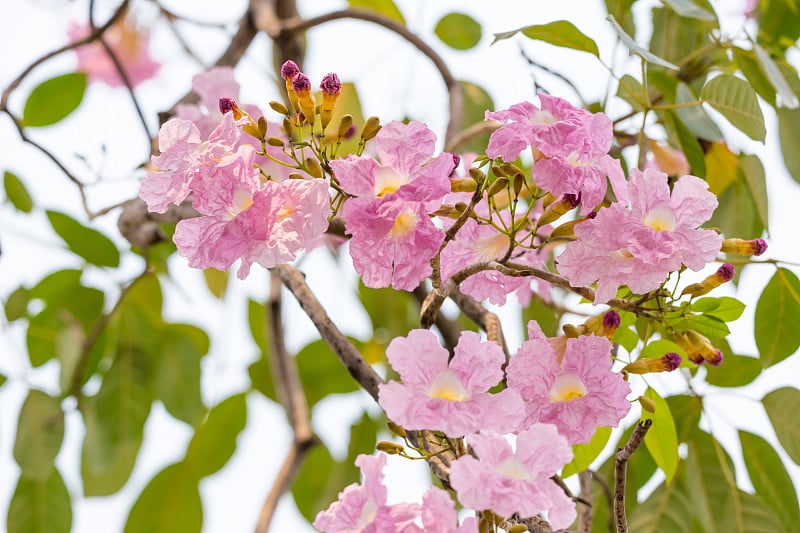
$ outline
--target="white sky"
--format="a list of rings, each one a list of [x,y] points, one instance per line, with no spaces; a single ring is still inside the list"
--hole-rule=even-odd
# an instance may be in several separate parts
[[[473,81],[488,89],[499,109],[532,97],[529,69],[518,53],[520,37],[489,47],[492,33],[565,18],[597,41],[604,62],[611,63],[614,38],[605,21],[601,1],[565,0],[558,2],[503,0],[437,1],[397,1],[411,29],[428,41],[443,55],[458,78]],[[385,122],[408,115],[425,120],[439,133],[444,129],[447,108],[445,90],[430,62],[401,40],[364,22],[334,23],[311,31],[305,70],[313,81],[333,70],[345,81],[356,80],[366,114],[378,114]],[[32,215],[18,215],[9,206],[0,207],[0,298],[22,284],[31,285],[53,270],[80,266],[51,231],[41,209],[57,209],[81,217],[76,189],[30,147],[22,146],[7,117],[0,118],[0,170],[14,171],[25,181],[40,211]],[[93,175],[73,154],[81,154],[102,174],[104,181],[88,190],[94,210],[136,194],[139,174],[132,170],[143,161],[148,149],[132,109],[123,93],[92,85],[81,108],[64,125],[35,132],[34,138],[55,150],[76,171],[88,178]],[[257,356],[246,325],[244,296],[265,299],[268,276],[256,268],[246,282],[231,282],[227,299],[220,305],[203,289],[199,272],[188,269],[184,260],[176,256],[171,264],[175,275],[164,314],[169,318],[201,325],[212,335],[212,350],[204,360],[203,396],[209,406],[248,386],[246,367]],[[236,454],[224,469],[203,481],[204,531],[250,531],[290,441],[281,408],[256,395],[250,395],[247,428],[240,437]],[[65,443],[57,461],[74,501],[73,532],[84,533],[121,531],[131,504],[154,474],[182,457],[192,432],[155,404],[137,464],[129,482],[119,494],[106,498],[81,499],[79,468],[82,428],[77,414],[68,415]],[[5,87],[32,59],[64,42],[66,20],[84,17],[86,2],[0,0],[0,9],[15,16],[0,18],[0,32],[7,51],[0,56],[0,86]],[[52,363],[34,371],[28,366],[22,324],[3,324],[0,334],[0,371],[11,379],[0,391],[0,515],[5,515],[19,471],[11,455],[18,411],[30,385],[55,392],[58,371]],[[767,257],[800,263],[793,213],[800,200],[800,187],[785,173],[777,142],[774,116],[765,104],[768,136],[764,147],[736,133],[729,137],[732,148],[759,154],[767,169],[772,231]],[[771,369],[743,392],[716,391],[706,397],[711,427],[739,461],[735,426],[762,434],[775,445],[777,441],[757,400],[775,387],[795,384],[800,371],[800,357]],[[342,294],[343,286],[355,287],[354,277],[316,252],[303,263],[310,284],[344,332],[366,339],[369,326],[352,293]],[[184,59],[168,31],[160,25],[153,28],[154,46],[166,61],[162,75],[136,89],[154,131],[156,112],[167,108],[188,89],[197,67]],[[570,52],[525,40],[527,53],[573,78],[586,98],[599,98],[606,88],[607,73],[588,53]],[[353,397],[324,403],[315,410],[315,428],[338,457],[344,455],[349,424],[370,401]],[[432,30],[441,16],[454,10],[466,12],[484,23],[484,38],[476,50],[456,53],[437,42]],[[260,39],[237,70],[243,101],[262,105],[277,96],[269,79],[260,74],[269,70],[271,56],[265,40]],[[733,325],[732,345],[738,353],[756,354],[752,331],[753,303],[774,271],[770,266],[751,267],[745,274],[737,297],[750,304],[743,317]],[[424,490],[425,466],[392,459],[386,473],[392,501],[418,499]],[[38,82],[76,68],[73,56],[66,54],[36,70],[16,93],[11,105],[20,110],[28,91]],[[140,260],[127,257],[118,273],[89,269],[83,281],[107,290],[139,273]],[[289,349],[297,349],[317,336],[312,326],[295,304],[286,310]],[[220,2],[194,2],[190,14],[197,19],[235,21],[246,2],[237,0],[220,13]],[[273,523],[273,531],[312,531],[285,496]],[[226,43],[211,31],[186,32],[206,60],[212,60]],[[346,6],[344,1],[299,1],[302,14],[310,16]],[[738,28],[743,1],[715,3],[733,32]],[[539,82],[574,102],[575,96],[561,83],[541,74]],[[116,235],[116,212],[97,221],[108,234]],[[660,379],[665,391],[681,391],[681,378]],[[523,340],[518,330],[506,329],[513,348]],[[163,2],[176,12],[183,12],[186,2]],[[800,470],[783,455],[797,485]],[[127,243],[115,236],[122,250]],[[100,7],[114,8],[107,0]],[[640,2],[642,8],[657,2]],[[626,57],[620,51],[617,64]]]

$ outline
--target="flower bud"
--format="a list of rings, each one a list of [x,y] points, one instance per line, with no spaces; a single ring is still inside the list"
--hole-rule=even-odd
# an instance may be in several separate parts
[[[297,97],[300,110],[309,124],[313,125],[315,121],[316,111],[315,97],[311,92],[311,86],[309,78],[304,73],[298,73],[292,81],[292,87]]]
[[[612,309],[601,315],[596,315],[589,318],[580,326],[581,334],[592,334],[598,336],[603,336],[611,340],[622,322],[618,312]]]
[[[268,124],[266,119],[263,115],[258,118],[257,122],[257,126],[259,134],[257,138],[261,139],[265,138],[268,130]]]
[[[319,160],[309,157],[305,159],[306,170],[311,176],[315,178],[319,178],[323,177],[323,170],[318,161]]]
[[[297,172],[293,171],[288,174],[288,178],[291,179],[297,179],[303,180],[307,179],[301,174]]]
[[[337,131],[338,138],[347,138],[347,134],[353,126],[354,121],[353,116],[349,114],[346,114],[341,117]]]
[[[477,188],[478,185],[474,179],[468,178],[458,178],[456,179],[450,179],[452,193],[453,192],[474,192]]]
[[[634,374],[643,374],[657,372],[671,372],[678,368],[682,362],[682,357],[678,354],[673,352],[669,352],[660,358],[641,358],[625,366],[621,371]]]
[[[509,182],[508,178],[504,176],[500,176],[490,185],[487,191],[487,195],[490,197],[493,196],[502,191],[505,190]]]
[[[699,283],[695,283],[688,286],[684,289],[681,295],[689,295],[693,297],[704,295],[720,285],[733,279],[735,272],[734,266],[728,263],[724,263],[714,274],[709,276]]]
[[[581,332],[579,328],[571,324],[564,324],[561,329],[568,338],[576,338],[581,336]]]
[[[368,141],[374,138],[381,129],[380,121],[377,116],[370,116],[366,121],[362,128],[360,137],[365,141]]]
[[[502,163],[500,166],[503,172],[503,175],[510,177],[520,175],[524,175],[523,171],[515,165],[511,163]]]
[[[278,137],[274,136],[271,136],[266,139],[267,144],[271,146],[278,147],[284,147],[286,142],[282,139]]]
[[[330,122],[336,101],[341,91],[341,82],[338,76],[334,73],[327,73],[322,79],[320,86],[322,93],[322,102],[320,105],[320,115],[322,128],[325,129]]]
[[[523,187],[525,182],[525,178],[524,174],[520,173],[515,175],[513,179],[513,185],[514,193],[515,197],[518,197]]]
[[[758,238],[750,240],[746,240],[738,238],[723,239],[721,251],[725,253],[733,253],[741,255],[749,255],[758,256],[764,253],[767,248],[767,244],[764,239]]]
[[[391,421],[388,421],[387,424],[390,431],[394,434],[402,438],[406,438],[406,433],[405,429],[401,426]]]
[[[550,223],[556,220],[579,205],[581,193],[577,194],[579,195],[566,194],[558,201],[550,203],[545,209],[537,222],[538,226],[542,226]]]
[[[270,108],[276,112],[283,115],[288,115],[289,111],[284,104],[278,101],[273,100],[269,102]]]
[[[654,401],[642,395],[638,396],[638,400],[643,410],[652,413],[656,413],[656,406]]]
[[[699,365],[707,361],[721,361],[721,357],[711,343],[708,338],[692,330],[681,333],[677,333],[674,337],[675,341],[686,353],[689,360],[695,364]]]
[[[376,445],[376,449],[384,452],[390,455],[401,454],[404,450],[404,446],[400,444],[389,441],[379,441]]]
[[[486,175],[481,169],[476,167],[473,167],[468,170],[470,177],[476,181],[476,183],[481,184],[485,181]]]
[[[517,523],[510,527],[506,530],[508,533],[523,533],[529,531],[528,526],[522,523]]]
[[[301,71],[298,66],[294,61],[288,60],[281,66],[281,76],[285,81],[285,85],[290,102],[293,108],[296,112],[300,112],[300,108],[297,96],[293,88],[293,82],[295,78]]]

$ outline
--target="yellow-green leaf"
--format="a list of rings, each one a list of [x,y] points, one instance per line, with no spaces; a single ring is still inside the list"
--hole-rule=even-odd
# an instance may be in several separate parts
[[[655,412],[642,411],[642,420],[653,419],[653,425],[645,436],[645,444],[656,463],[665,474],[668,484],[676,473],[678,462],[678,444],[676,427],[668,404],[653,388],[648,387],[644,395],[655,404]]]
[[[225,294],[228,282],[228,271],[222,271],[212,268],[207,268],[203,270],[204,278],[208,289],[216,298],[222,298]]]
[[[29,479],[45,482],[51,474],[56,456],[60,450],[64,435],[64,414],[58,400],[39,390],[31,389],[20,411],[16,439],[14,447],[14,458],[21,468],[23,476]]]
[[[198,481],[182,462],[166,467],[153,477],[136,500],[129,514],[124,531],[126,533],[198,533],[202,530],[203,514],[202,503],[198,488]]]
[[[512,37],[516,33],[521,32],[530,39],[543,41],[556,46],[588,52],[599,57],[599,51],[597,45],[594,40],[587,36],[570,22],[565,20],[558,20],[546,24],[525,26],[515,30],[494,34],[495,38],[494,42]]]
[[[119,251],[114,243],[101,232],[85,226],[66,214],[54,211],[47,211],[47,216],[54,230],[65,242],[71,251],[90,263],[99,266],[118,267],[120,258]]]
[[[52,78],[43,82],[32,90],[25,103],[22,118],[23,125],[27,127],[41,127],[55,124],[69,115],[80,105],[86,88],[87,80],[86,74],[81,72],[66,74]]]
[[[4,174],[4,189],[8,200],[17,210],[26,213],[32,212],[33,202],[31,197],[21,180],[13,173],[6,171]]]
[[[8,508],[7,521],[7,533],[70,533],[72,523],[72,508],[70,495],[59,472],[55,467],[51,467],[47,477],[43,479],[31,479],[24,476],[20,477]],[[4,474],[4,482],[7,480]]]
[[[779,268],[768,283],[759,299],[755,313],[755,338],[761,360],[765,369],[787,358],[800,348],[800,281],[793,271],[783,268]]]
[[[782,387],[771,392],[762,399],[762,403],[771,422],[780,443],[787,454],[796,464],[800,464],[800,426],[797,422],[797,417],[800,412],[800,390],[793,387]]]
[[[359,8],[374,11],[390,19],[403,25],[405,25],[405,19],[400,11],[392,0],[347,0],[351,8]]]
[[[246,396],[242,394],[237,394],[224,400],[210,410],[207,418],[197,429],[189,445],[184,462],[194,476],[198,479],[212,474],[222,468],[232,456],[236,448],[236,441],[239,434],[245,427],[247,415]]]
[[[611,427],[598,427],[595,433],[589,442],[584,444],[577,444],[573,446],[573,460],[563,468],[561,476],[565,478],[573,474],[581,472],[590,466],[593,461],[597,458],[607,444],[611,434]]]
[[[700,96],[702,100],[710,105],[719,112],[734,126],[754,140],[764,142],[766,131],[763,114],[760,108],[755,91],[749,83],[735,76],[726,74],[720,74],[709,81],[703,88]]]
[[[466,50],[474,47],[480,42],[482,35],[482,29],[480,24],[474,19],[468,15],[454,12],[443,16],[437,23],[434,31],[441,41],[448,46],[457,50]]]
[[[653,64],[673,70],[679,70],[678,66],[654,54],[645,48],[637,44],[633,38],[625,32],[625,31],[617,22],[613,15],[608,15],[607,20],[611,23],[613,28],[622,42],[628,49],[631,54],[638,55],[646,61]]]
[[[709,191],[718,196],[722,193],[736,180],[739,160],[736,154],[729,149],[726,144],[719,142],[712,142],[705,155],[706,180],[709,184]]]

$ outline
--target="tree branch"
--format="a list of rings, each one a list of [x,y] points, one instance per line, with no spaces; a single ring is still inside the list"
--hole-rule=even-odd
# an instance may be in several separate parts
[[[581,503],[579,508],[578,525],[578,533],[590,533],[592,529],[593,509],[591,504],[592,500],[592,494],[591,485],[592,475],[590,471],[584,469],[578,476],[580,489],[579,492]]]
[[[625,492],[627,463],[643,441],[646,434],[652,424],[652,420],[644,420],[638,423],[625,447],[617,450],[615,464],[614,507],[614,511],[617,533],[626,533],[628,532],[625,504]]]
[[[306,283],[304,274],[292,266],[285,264],[274,267],[270,270],[278,275],[283,283],[295,297],[300,305],[317,328],[321,336],[334,351],[353,377],[377,402],[378,398],[378,385],[384,381],[367,362],[355,347],[334,324]]]

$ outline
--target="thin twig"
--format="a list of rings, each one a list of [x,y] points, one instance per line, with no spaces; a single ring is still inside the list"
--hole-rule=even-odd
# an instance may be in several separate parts
[[[584,470],[578,474],[579,484],[580,487],[579,491],[581,502],[579,507],[578,528],[579,533],[590,533],[592,529],[592,522],[593,516],[591,483],[592,475],[590,471]]]
[[[434,320],[434,324],[442,335],[445,345],[451,353],[458,341],[462,328],[455,322],[448,319],[440,313],[437,313]],[[428,296],[428,293],[423,283],[413,291],[413,295],[421,305],[425,302]]]
[[[337,355],[352,376],[377,402],[378,398],[378,385],[384,381],[367,362],[356,348],[335,325],[306,283],[304,274],[292,266],[285,264],[272,267],[271,271],[277,273],[283,283],[295,297],[302,308],[317,328],[321,336]]]
[[[472,298],[461,293],[457,286],[449,284],[449,296],[467,317],[477,324],[482,329],[486,332],[487,338],[501,346],[507,359],[509,358],[509,351],[505,340],[500,321],[496,314],[489,311],[478,302]]]
[[[644,420],[638,423],[627,443],[624,448],[618,449],[616,453],[615,468],[614,503],[614,513],[617,533],[627,533],[628,530],[625,505],[626,474],[627,463],[643,441],[646,434],[652,424],[652,420]]]
[[[433,62],[444,82],[449,94],[449,120],[445,137],[445,145],[449,144],[456,136],[461,129],[463,98],[463,94],[460,84],[451,72],[442,58],[424,41],[404,26],[391,19],[373,11],[352,8],[336,11],[308,19],[295,18],[286,20],[282,25],[281,34],[303,32],[318,25],[331,21],[343,19],[356,19],[374,23],[392,31],[409,42]]]
[[[300,379],[294,358],[289,355],[285,347],[282,319],[281,279],[273,272],[271,276],[270,293],[268,308],[267,325],[269,333],[271,362],[273,362],[273,382],[279,398],[285,410],[294,434],[293,441],[276,478],[262,506],[256,528],[256,533],[267,533],[269,526],[280,498],[291,485],[306,454],[317,441],[311,429],[308,405]]]

